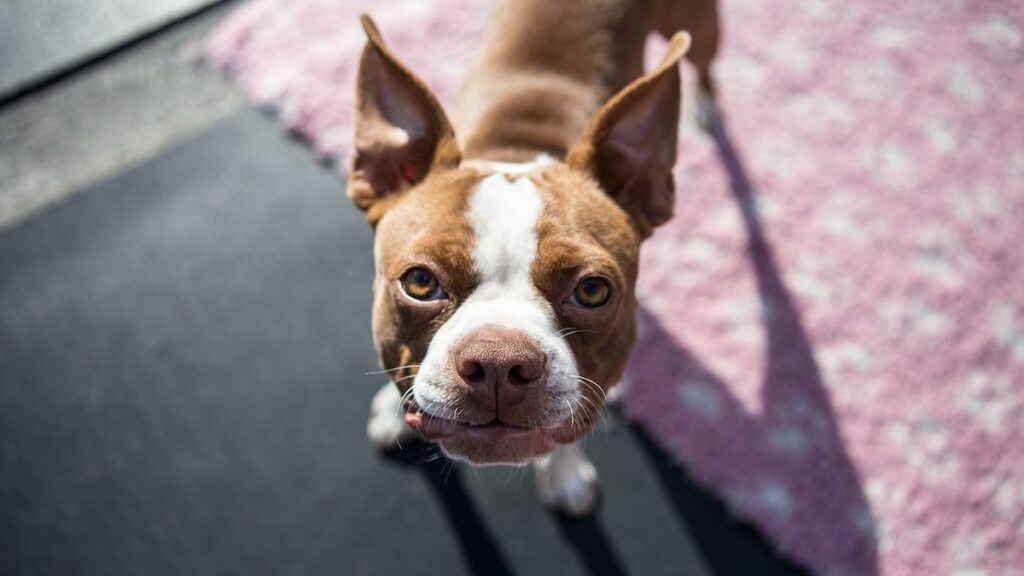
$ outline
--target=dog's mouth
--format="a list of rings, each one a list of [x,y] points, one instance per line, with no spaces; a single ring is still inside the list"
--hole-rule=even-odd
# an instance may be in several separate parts
[[[592,423],[577,420],[546,427],[524,427],[496,420],[482,424],[467,423],[437,417],[421,411],[405,413],[405,422],[427,440],[440,443],[449,455],[476,464],[522,464],[550,453],[556,445],[574,442],[583,436],[590,430]]]
[[[559,425],[547,427],[524,427],[497,420],[482,424],[462,422],[438,417],[420,411],[413,413],[405,413],[406,423],[430,441],[441,441],[449,438],[458,437],[483,441],[500,441],[511,437],[535,434],[550,436],[558,443],[569,443],[577,440],[589,430],[590,425],[582,422],[566,422]]]

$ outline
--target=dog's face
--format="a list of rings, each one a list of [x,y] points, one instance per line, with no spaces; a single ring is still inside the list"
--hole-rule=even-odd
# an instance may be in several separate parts
[[[638,238],[628,218],[591,180],[561,165],[517,177],[470,168],[452,170],[426,178],[382,217],[377,227],[374,332],[384,365],[390,369],[419,363],[419,367],[395,370],[400,385],[412,385],[413,411],[409,421],[430,439],[438,440],[451,455],[475,462],[523,462],[552,450],[557,442],[572,441],[588,430],[603,400],[605,386],[618,380],[634,338],[635,314],[632,288],[635,281]]]
[[[356,152],[348,194],[375,227],[374,338],[382,363],[405,394],[406,422],[440,444],[450,456],[478,464],[520,464],[550,453],[558,443],[573,442],[590,429],[609,389],[619,380],[635,337],[635,285],[639,243],[657,225],[671,217],[679,84],[676,62],[686,47],[675,42],[659,70],[633,84],[606,105],[563,163],[544,156],[529,165],[506,165],[475,160],[463,162],[451,127],[432,94],[387,51],[371,22],[363,21],[370,40],[364,53],[359,77]]]

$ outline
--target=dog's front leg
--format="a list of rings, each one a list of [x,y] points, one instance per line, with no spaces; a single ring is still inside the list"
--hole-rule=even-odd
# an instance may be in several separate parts
[[[592,512],[597,502],[598,489],[596,469],[586,457],[578,443],[559,445],[549,457],[534,462],[536,487],[540,498],[543,503],[563,513],[574,516],[585,516]]]
[[[403,442],[412,441],[417,434],[405,423],[401,403],[401,395],[396,385],[389,381],[376,393],[371,403],[369,420],[367,426],[368,436],[373,446],[382,451],[392,450],[400,447]]]

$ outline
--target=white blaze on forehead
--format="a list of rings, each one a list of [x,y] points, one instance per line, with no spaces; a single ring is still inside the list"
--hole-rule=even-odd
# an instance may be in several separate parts
[[[468,216],[474,231],[474,258],[477,270],[482,281],[477,290],[487,292],[497,289],[508,292],[516,292],[522,297],[531,292],[530,269],[536,256],[537,242],[536,226],[542,210],[541,196],[535,185],[526,177],[510,182],[504,174],[495,174],[483,179],[472,197]]]
[[[543,198],[536,185],[527,176],[511,179],[505,173],[496,173],[481,180],[471,199],[467,216],[474,232],[473,249],[475,270],[480,279],[480,284],[445,324],[434,335],[412,388],[418,405],[427,412],[441,417],[450,416],[451,407],[458,399],[457,377],[449,368],[453,346],[482,326],[493,324],[525,332],[547,356],[549,402],[535,420],[539,426],[559,423],[570,416],[570,407],[579,401],[575,359],[567,343],[559,336],[550,305],[533,285],[531,269],[537,254],[538,241],[537,224],[543,210]]]

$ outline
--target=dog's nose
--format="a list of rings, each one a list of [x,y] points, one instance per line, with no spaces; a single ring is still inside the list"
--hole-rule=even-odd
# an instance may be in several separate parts
[[[538,387],[545,373],[547,356],[532,339],[522,331],[493,326],[486,326],[476,330],[460,341],[453,352],[453,359],[457,373],[468,388],[467,394],[478,403],[499,411],[503,407],[510,407],[521,403]]]

